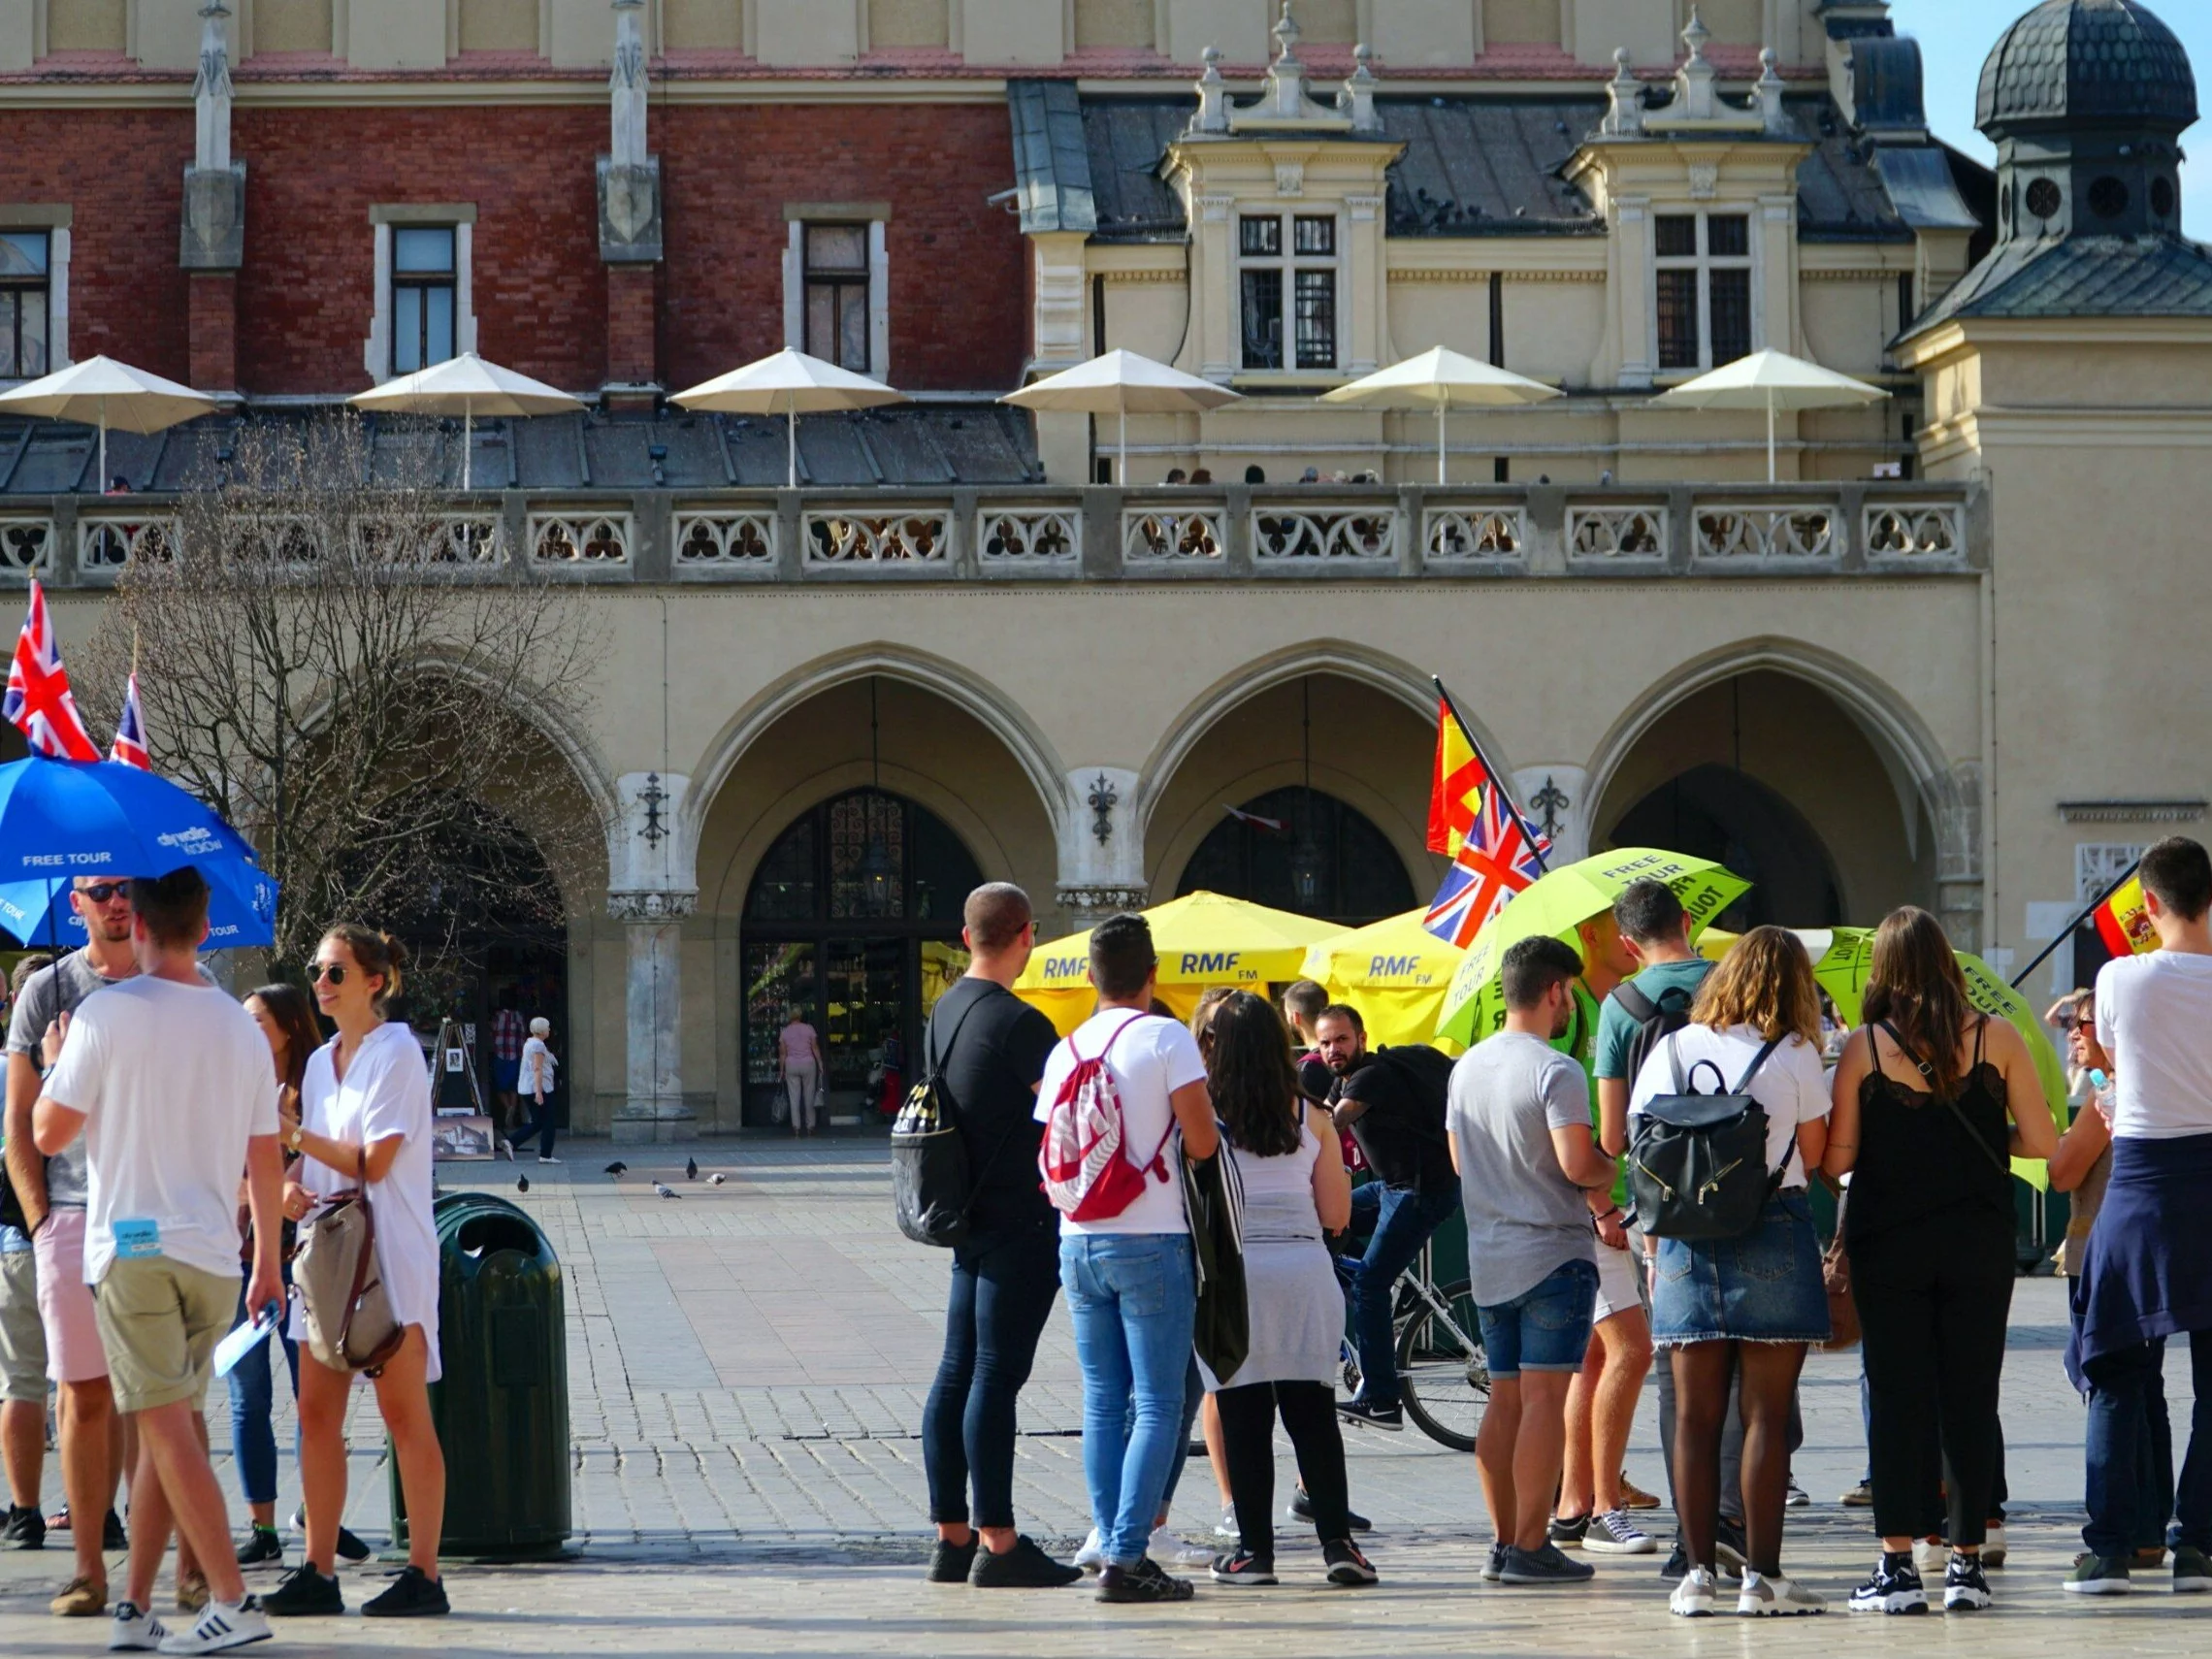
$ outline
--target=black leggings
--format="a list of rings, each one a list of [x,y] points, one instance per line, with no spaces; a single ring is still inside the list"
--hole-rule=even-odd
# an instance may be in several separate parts
[[[975,1494],[974,1526],[997,1528],[1015,1525],[1012,1490],[1017,1433],[1017,1397],[1027,1379],[1059,1285],[1057,1231],[1049,1224],[973,1236],[954,1252],[944,1352],[923,1415],[923,1449],[932,1522],[958,1524],[969,1521],[968,1487],[972,1478]]]
[[[1871,1406],[1869,1432],[1875,1530],[1885,1537],[1921,1536],[1927,1529],[1929,1500],[1948,1475],[1948,1540],[1954,1547],[1983,1544],[2001,1456],[1998,1421],[2001,1378],[2015,1274],[2012,1230],[2001,1223],[1953,1212],[1889,1228],[1850,1246],[1851,1280],[1864,1334],[1865,1364]]]
[[[1349,1538],[1349,1494],[1343,1444],[1331,1385],[1313,1382],[1261,1382],[1220,1390],[1216,1395],[1233,1500],[1244,1549],[1261,1562],[1272,1565],[1275,1544],[1273,1517],[1275,1476],[1273,1429],[1278,1413],[1292,1443],[1299,1472],[1313,1510],[1317,1537],[1324,1543]]]

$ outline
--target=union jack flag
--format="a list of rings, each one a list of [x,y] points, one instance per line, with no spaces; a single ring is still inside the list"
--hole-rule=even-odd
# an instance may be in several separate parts
[[[97,763],[101,756],[76,708],[40,583],[31,581],[28,613],[10,667],[1,715],[23,732],[33,751],[50,758]]]
[[[1470,949],[1483,926],[1545,870],[1540,855],[1549,850],[1549,842],[1540,834],[1531,842],[1530,831],[1499,784],[1484,771],[1475,789],[1474,810],[1452,862],[1422,923],[1427,931],[1461,949]]]
[[[109,756],[111,761],[147,771],[152,770],[135,671],[128,676],[125,699]]]

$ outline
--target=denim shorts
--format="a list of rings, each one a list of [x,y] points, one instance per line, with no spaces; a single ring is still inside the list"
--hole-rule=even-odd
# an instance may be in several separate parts
[[[1739,1237],[1712,1241],[1660,1240],[1652,1306],[1653,1339],[1660,1346],[1673,1347],[1718,1340],[1774,1343],[1820,1343],[1832,1336],[1818,1243],[1805,1191],[1795,1187],[1771,1195],[1756,1226]]]
[[[1516,1377],[1522,1370],[1571,1373],[1581,1369],[1590,1339],[1599,1274],[1592,1260],[1567,1261],[1525,1293],[1504,1304],[1477,1308],[1488,1372],[1493,1379]]]

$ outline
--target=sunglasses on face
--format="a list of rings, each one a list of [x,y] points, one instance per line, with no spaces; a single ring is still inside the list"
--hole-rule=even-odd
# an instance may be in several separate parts
[[[308,970],[310,984],[318,984],[326,981],[334,988],[344,985],[348,970],[344,963],[333,961],[319,961],[310,963]]]
[[[95,905],[104,905],[117,898],[128,898],[131,889],[129,879],[95,882],[77,890],[84,898]]]

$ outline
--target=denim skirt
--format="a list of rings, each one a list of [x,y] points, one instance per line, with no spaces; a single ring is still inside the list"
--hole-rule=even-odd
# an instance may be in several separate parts
[[[1659,1346],[1674,1347],[1717,1340],[1773,1343],[1821,1343],[1832,1335],[1821,1270],[1820,1249],[1805,1188],[1792,1187],[1770,1196],[1757,1225],[1739,1237],[1709,1241],[1660,1240],[1652,1303],[1653,1339]]]

